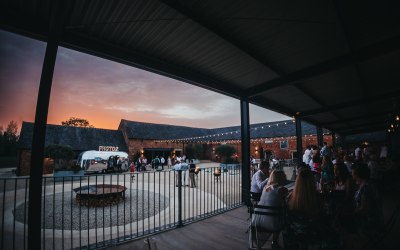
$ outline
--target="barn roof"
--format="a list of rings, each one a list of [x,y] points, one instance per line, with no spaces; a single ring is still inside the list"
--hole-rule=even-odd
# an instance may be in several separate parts
[[[113,130],[93,128],[75,127],[70,126],[52,125],[46,125],[46,135],[45,146],[53,144],[59,144],[69,146],[75,151],[96,150],[101,146],[114,146],[119,147],[119,151],[129,151],[124,140],[122,132],[117,130]],[[23,122],[18,143],[18,149],[31,149],[32,145],[33,131],[33,123],[27,122]]]

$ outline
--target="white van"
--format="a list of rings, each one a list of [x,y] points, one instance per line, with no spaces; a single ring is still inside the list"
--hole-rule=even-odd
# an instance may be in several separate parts
[[[129,167],[128,159],[128,155],[126,152],[118,151],[101,151],[92,150],[86,151],[81,153],[78,158],[77,163],[83,169],[87,172],[95,173],[102,172],[106,172],[109,170],[113,170],[109,165],[109,160],[111,156],[116,157],[122,160],[126,164],[121,164],[119,171],[127,171]]]

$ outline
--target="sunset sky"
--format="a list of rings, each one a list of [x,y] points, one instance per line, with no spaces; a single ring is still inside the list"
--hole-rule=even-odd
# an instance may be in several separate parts
[[[240,111],[239,100],[185,83],[152,73],[107,60],[60,47],[58,52],[52,88],[48,119],[48,124],[59,124],[70,117],[84,118],[97,128],[117,129],[121,119],[154,123],[170,124],[204,128],[214,128],[240,125]],[[20,127],[22,121],[34,121],[37,95],[45,49],[45,43],[4,31],[0,29],[0,124],[4,129],[11,120],[17,121]],[[250,119],[251,123],[285,120],[291,118],[250,104]]]

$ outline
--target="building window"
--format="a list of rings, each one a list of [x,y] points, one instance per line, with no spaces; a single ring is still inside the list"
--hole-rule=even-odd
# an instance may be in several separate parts
[[[287,149],[288,147],[288,141],[286,140],[282,141],[280,141],[280,148],[283,149]]]

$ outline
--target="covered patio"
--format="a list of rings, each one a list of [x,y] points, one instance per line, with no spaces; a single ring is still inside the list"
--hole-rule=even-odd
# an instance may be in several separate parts
[[[98,1],[94,0],[70,1],[23,0],[19,1],[3,1],[0,10],[0,28],[47,42],[38,96],[33,137],[29,198],[28,245],[30,249],[41,249],[41,234],[42,160],[45,141],[47,116],[57,50],[61,46],[157,73],[236,98],[240,103],[242,154],[241,198],[243,203],[249,204],[250,176],[250,136],[249,103],[293,117],[296,123],[297,152],[303,152],[301,122],[306,121],[317,126],[318,138],[321,146],[323,128],[330,130],[335,140],[347,135],[383,131],[387,131],[387,142],[394,160],[399,164],[400,148],[399,123],[397,119],[400,114],[400,65],[400,43],[399,4],[394,1],[298,1],[200,1],[172,0]],[[222,227],[215,235],[223,238],[229,233]],[[241,207],[237,212],[239,220],[248,217]],[[226,221],[228,215],[220,215],[222,225],[230,226]],[[169,232],[177,235],[182,228]]]
[[[131,242],[111,247],[108,249],[139,249],[137,250],[159,249],[235,249],[239,250],[244,249],[248,249],[248,213],[246,205],[241,207],[205,220],[188,225],[182,228],[172,230]],[[366,246],[365,249],[397,249],[400,244],[400,239],[397,237],[400,230],[400,220],[398,219],[389,234],[385,235],[384,241],[374,245]],[[400,186],[397,187],[384,196],[384,215],[387,222],[389,221],[391,215],[396,211],[400,212],[400,201],[397,196],[400,190]],[[282,237],[279,241],[280,247],[284,247]],[[267,242],[264,248],[270,248],[270,244]]]

